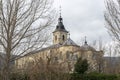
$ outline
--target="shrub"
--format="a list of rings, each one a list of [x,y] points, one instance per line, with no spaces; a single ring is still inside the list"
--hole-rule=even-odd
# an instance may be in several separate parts
[[[117,75],[113,75],[101,74],[97,73],[97,74],[92,73],[86,74],[79,74],[75,73],[73,74],[72,75],[71,80],[118,80],[118,79]]]
[[[27,74],[14,73],[12,73],[10,79],[11,80],[29,80],[29,78]]]
[[[86,59],[82,60],[82,58],[79,58],[76,63],[75,66],[74,72],[80,74],[84,74],[88,69],[88,65],[89,67],[87,60]]]

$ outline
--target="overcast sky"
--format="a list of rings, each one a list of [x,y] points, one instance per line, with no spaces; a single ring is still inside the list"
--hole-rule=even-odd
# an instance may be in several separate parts
[[[85,36],[87,36],[87,40],[89,44],[90,43],[96,40],[99,40],[101,38],[103,42],[107,42],[111,41],[111,40],[108,33],[106,28],[105,27],[104,22],[105,24],[104,19],[104,10],[105,12],[104,0],[60,0],[62,1],[58,0],[55,0],[54,6],[55,5],[57,11],[59,11],[59,6],[61,3],[62,9],[62,15],[65,28],[69,31],[70,31],[70,35],[72,40],[73,40],[77,43],[82,43],[79,41],[83,41]]]

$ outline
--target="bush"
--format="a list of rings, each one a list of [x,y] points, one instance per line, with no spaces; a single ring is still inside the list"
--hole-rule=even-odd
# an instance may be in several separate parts
[[[117,75],[109,75],[105,74],[95,73],[83,74],[79,74],[73,73],[75,74],[72,74],[71,80],[118,80],[118,79]]]
[[[29,80],[29,78],[27,74],[14,73],[12,73],[10,79],[11,80]]]
[[[76,63],[75,66],[74,72],[80,74],[84,74],[88,69],[88,65],[89,67],[87,60],[86,59],[82,60],[82,58],[79,58]]]

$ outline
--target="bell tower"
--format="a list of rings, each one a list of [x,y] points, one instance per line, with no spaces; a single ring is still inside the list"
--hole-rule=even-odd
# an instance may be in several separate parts
[[[61,16],[61,13],[60,16],[58,19],[58,23],[54,32],[53,33],[53,44],[61,44],[62,45],[67,39],[68,32],[65,28],[63,24],[63,20]]]

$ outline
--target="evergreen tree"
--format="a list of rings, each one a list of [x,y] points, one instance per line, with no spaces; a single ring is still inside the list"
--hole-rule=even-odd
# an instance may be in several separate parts
[[[85,58],[83,61],[82,58],[79,58],[76,63],[75,66],[74,72],[80,74],[84,74],[88,69],[88,65],[89,67],[88,62]]]

